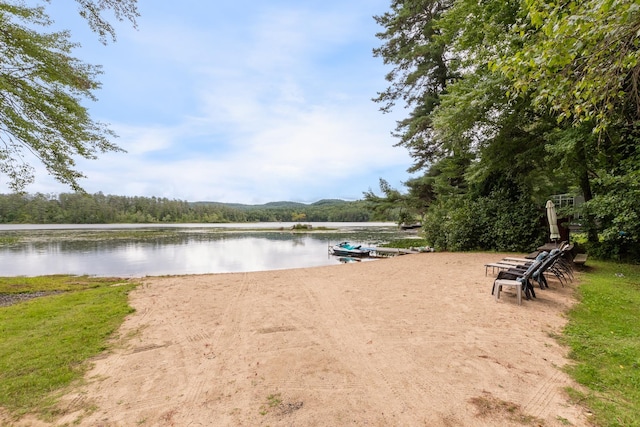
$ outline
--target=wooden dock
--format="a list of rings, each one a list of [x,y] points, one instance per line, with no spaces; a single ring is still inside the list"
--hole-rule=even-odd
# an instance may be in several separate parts
[[[409,249],[389,248],[381,248],[375,247],[371,249],[370,247],[371,251],[369,255],[371,257],[386,257],[421,253],[418,251]]]

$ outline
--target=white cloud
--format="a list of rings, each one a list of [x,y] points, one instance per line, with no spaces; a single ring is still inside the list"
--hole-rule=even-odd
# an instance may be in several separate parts
[[[379,60],[371,59],[371,50],[376,44],[371,15],[383,12],[387,1],[329,1],[314,5],[287,0],[255,4],[249,10],[244,2],[217,5],[190,0],[183,5],[159,5],[142,0],[139,31],[124,29],[117,43],[102,50],[106,73],[99,103],[91,108],[99,120],[112,123],[120,138],[115,142],[129,152],[103,154],[98,161],[79,160],[78,165],[89,178],[81,183],[90,192],[232,202],[261,203],[276,200],[314,201],[323,198],[359,198],[369,187],[376,187],[380,176],[398,185],[411,161],[405,149],[395,147],[389,132],[396,126],[393,117],[382,115],[370,99],[385,86],[385,70]],[[40,172],[37,183],[27,190],[48,193],[70,191]]]

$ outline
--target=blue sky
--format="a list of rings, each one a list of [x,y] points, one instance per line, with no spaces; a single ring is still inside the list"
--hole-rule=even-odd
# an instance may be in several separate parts
[[[381,30],[372,17],[389,9],[389,0],[311,0],[165,1],[139,0],[138,30],[125,23],[117,23],[117,42],[103,46],[76,12],[76,2],[58,0],[48,7],[58,27],[71,29],[73,39],[83,45],[75,54],[87,62],[103,65],[102,89],[97,92],[98,102],[88,104],[94,119],[107,123],[120,136],[115,142],[128,152],[103,154],[98,160],[77,162],[79,167],[88,177],[80,183],[88,192],[134,196],[153,196],[192,201],[204,200],[225,202],[256,203],[284,200],[311,202],[326,198],[361,199],[363,191],[378,189],[378,178],[384,178],[397,188],[407,179],[411,160],[406,149],[392,146],[398,141],[390,135],[397,121],[406,111],[401,107],[393,114],[383,114],[371,99],[388,86],[383,76],[390,70],[371,51],[381,43],[374,34]],[[71,191],[39,170],[35,183],[27,188],[28,192],[58,193]]]

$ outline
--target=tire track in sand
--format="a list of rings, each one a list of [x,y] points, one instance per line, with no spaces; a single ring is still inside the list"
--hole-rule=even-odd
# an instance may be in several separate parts
[[[527,401],[523,406],[524,412],[540,418],[545,418],[549,413],[558,393],[559,388],[564,385],[562,374],[557,368],[554,368],[555,372],[551,376],[547,378],[537,387],[533,389],[529,396]]]
[[[396,379],[404,376],[396,367],[388,363],[389,357],[388,351],[381,347],[372,348],[369,338],[371,334],[365,327],[357,312],[346,298],[331,298],[332,293],[336,295],[341,293],[332,291],[322,292],[328,286],[326,279],[317,278],[305,270],[298,270],[296,273],[300,284],[311,304],[323,313],[314,317],[319,322],[316,332],[323,334],[326,341],[333,343],[330,350],[338,360],[344,361],[347,366],[351,365],[365,368],[365,373],[359,381],[365,389],[372,388],[379,391],[385,390],[386,398],[377,405],[389,417],[388,410],[395,424],[402,425],[411,425],[417,421],[412,415],[421,412],[418,408],[420,395],[425,393],[430,388],[429,384],[424,384],[413,381],[409,383]],[[402,351],[393,354],[394,364],[400,359],[399,367],[404,371],[411,370],[416,363]]]

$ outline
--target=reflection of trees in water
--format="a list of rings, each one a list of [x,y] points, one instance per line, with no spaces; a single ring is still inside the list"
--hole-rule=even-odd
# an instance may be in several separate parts
[[[328,255],[329,246],[344,241],[370,246],[390,240],[396,236],[403,236],[402,232],[386,229],[299,232],[283,231],[218,231],[213,232],[196,230],[149,231],[137,230],[96,231],[68,230],[36,231],[32,230],[9,236],[4,232],[0,241],[0,259],[7,275],[86,274],[110,276],[207,273],[253,271],[326,265],[340,262],[337,258]]]
[[[351,230],[312,232],[306,233],[286,231],[226,231],[205,229],[199,230],[170,229],[104,230],[45,230],[4,232],[5,236],[13,237],[12,244],[0,245],[0,252],[20,253],[33,251],[42,252],[97,252],[122,250],[133,247],[155,249],[171,245],[181,246],[196,243],[222,243],[226,241],[259,240],[278,242],[289,242],[295,247],[321,243],[325,246],[343,241],[349,241],[360,244],[374,246],[404,236],[402,232],[391,228],[372,228]]]

